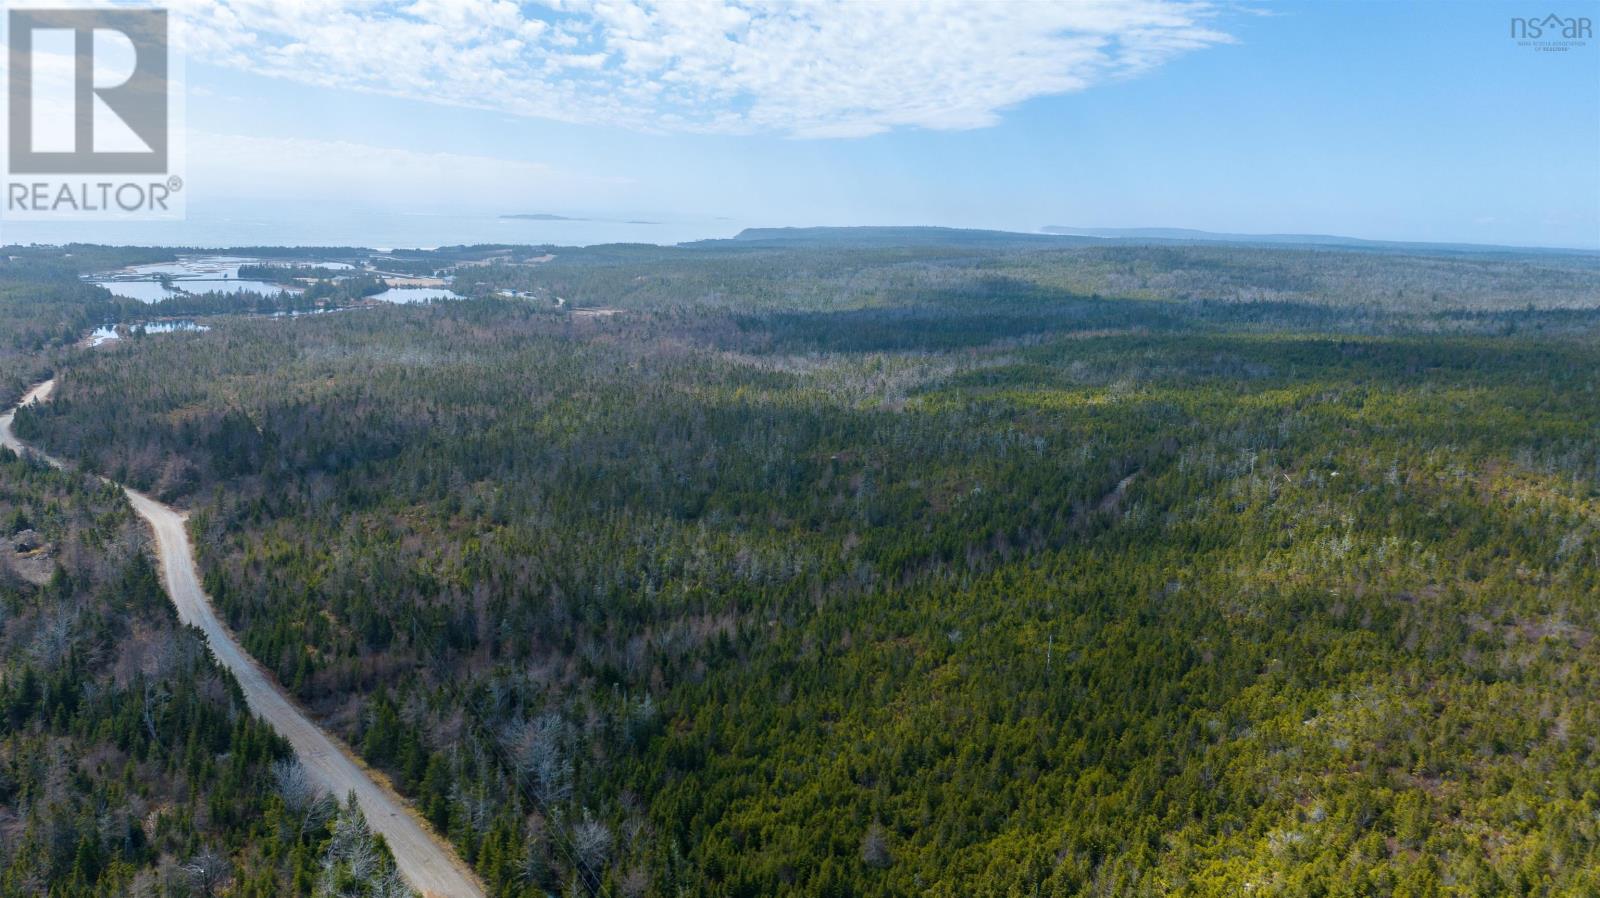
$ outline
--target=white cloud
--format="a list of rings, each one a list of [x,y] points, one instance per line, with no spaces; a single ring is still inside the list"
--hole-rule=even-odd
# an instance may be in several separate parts
[[[191,57],[295,81],[566,121],[609,124],[640,130],[834,137],[862,136],[896,128],[963,129],[992,125],[1004,109],[1034,97],[1069,92],[1148,70],[1182,53],[1231,40],[1207,24],[1215,11],[1201,0],[1073,0],[1065,2],[838,2],[751,3],[740,0],[552,0],[540,6],[497,0],[175,0]]]

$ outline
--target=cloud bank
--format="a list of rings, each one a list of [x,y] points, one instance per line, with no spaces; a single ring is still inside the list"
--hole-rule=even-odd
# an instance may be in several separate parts
[[[1180,0],[1069,0],[1065,2],[828,2],[752,3],[735,0],[554,0],[541,4],[494,0],[179,0],[173,4],[190,58],[295,81],[527,116],[648,131],[856,138],[899,128],[950,130],[992,126],[1005,109],[1032,98],[1070,92],[1152,69],[1183,53],[1230,40],[1209,24],[1216,12],[1209,3]]]

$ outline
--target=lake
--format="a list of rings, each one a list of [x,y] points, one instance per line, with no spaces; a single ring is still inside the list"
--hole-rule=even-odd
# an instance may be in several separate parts
[[[152,303],[189,293],[207,293],[275,295],[280,292],[299,292],[297,288],[256,280],[240,279],[238,275],[241,264],[264,264],[253,258],[219,255],[184,256],[175,261],[134,266],[101,275],[90,282],[109,290],[116,296]],[[169,290],[155,278],[167,276],[177,289]]]
[[[152,303],[179,296],[184,292],[196,294],[214,292],[227,294],[248,293],[263,295],[274,295],[280,292],[298,292],[297,288],[287,288],[281,285],[252,280],[174,279],[173,283],[182,290],[169,290],[157,281],[121,280],[98,280],[91,282],[105,288],[117,296]]]
[[[298,292],[302,289],[263,281],[237,278],[241,265],[267,264],[278,265],[322,265],[329,268],[351,269],[349,263],[318,263],[312,260],[276,260],[265,262],[251,258],[219,255],[182,256],[178,261],[134,266],[93,277],[91,282],[108,290],[117,296],[153,303],[190,293],[194,294],[209,293],[274,295],[280,292]],[[435,287],[393,287],[368,298],[389,303],[406,304],[463,298],[451,290]],[[167,276],[175,289],[169,289],[155,278]]]

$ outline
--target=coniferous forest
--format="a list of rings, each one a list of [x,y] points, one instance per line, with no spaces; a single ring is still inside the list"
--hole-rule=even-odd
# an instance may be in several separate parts
[[[55,374],[53,399],[18,412],[16,431],[85,474],[0,457],[0,532],[15,557],[0,575],[0,894],[391,894],[392,862],[339,797],[308,795],[290,756],[167,607],[136,520],[98,473],[186,507],[210,596],[251,653],[446,834],[494,895],[719,896],[1584,896],[1600,890],[1600,259],[1590,254],[1190,246],[886,231],[817,233],[677,247],[450,248],[391,262],[453,275],[461,300],[390,307],[327,286],[341,313],[275,319],[210,298],[184,300],[212,329],[77,345],[85,329],[151,314],[78,279],[149,251],[83,248],[64,260],[37,249],[0,264],[4,391]],[[50,570],[22,563],[50,545]]]
[[[58,472],[0,449],[0,519],[6,531],[0,602],[0,896],[150,896],[344,894],[386,898],[408,894],[359,813],[307,788],[304,773],[277,735],[247,712],[233,679],[214,664],[199,637],[179,627],[121,491],[85,475]],[[359,883],[349,870],[364,863]]]

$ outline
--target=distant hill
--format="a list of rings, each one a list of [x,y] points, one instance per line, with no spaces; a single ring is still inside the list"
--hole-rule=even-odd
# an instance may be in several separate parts
[[[1316,248],[1394,253],[1541,254],[1577,255],[1600,258],[1600,252],[1585,249],[1521,247],[1471,244],[1386,241],[1320,234],[1248,234],[1213,232],[1180,228],[1082,228],[1054,225],[1035,233],[925,226],[783,227],[745,229],[732,238],[681,244],[690,247],[772,246],[777,247],[919,247],[1032,248],[1120,245],[1225,244],[1229,245]]]
[[[945,246],[999,247],[1028,245],[1039,246],[1067,246],[1097,242],[1089,239],[1044,234],[921,226],[810,227],[747,228],[729,240],[700,241],[693,245],[760,244],[788,246],[801,245],[870,247]]]
[[[1142,243],[1218,243],[1264,245],[1314,246],[1385,251],[1507,252],[1526,253],[1552,252],[1594,254],[1590,250],[1559,248],[1520,247],[1480,244],[1374,240],[1333,235],[1307,234],[1250,234],[1215,232],[1183,228],[1086,228],[1052,225],[1040,229],[1045,234]]]

